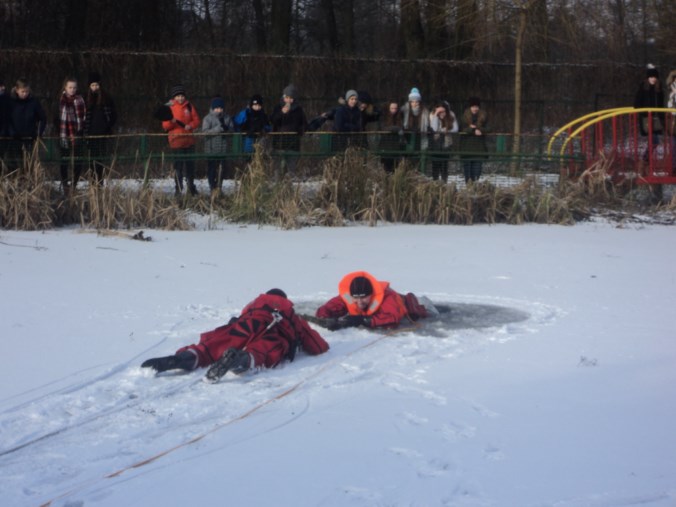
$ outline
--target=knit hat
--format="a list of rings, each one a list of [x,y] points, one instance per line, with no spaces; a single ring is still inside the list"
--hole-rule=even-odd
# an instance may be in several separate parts
[[[362,276],[356,276],[352,281],[350,285],[350,295],[354,297],[364,297],[373,294],[373,287],[370,281],[366,277]]]
[[[295,99],[297,98],[297,91],[296,87],[292,84],[290,84],[284,88],[283,92],[283,96],[287,96],[292,98]]]
[[[265,293],[268,295],[272,295],[279,296],[284,298],[288,298],[287,297],[286,293],[282,290],[278,288],[274,288],[269,290]]]
[[[415,88],[412,88],[408,96],[408,101],[421,101],[422,99],[421,94],[417,87],[413,87]]]
[[[88,85],[90,85],[93,83],[101,83],[101,77],[99,73],[95,72],[91,72],[88,77]]]
[[[368,91],[358,91],[358,101],[364,104],[373,104],[373,100],[371,96]]]
[[[349,99],[349,98],[353,96],[358,97],[358,92],[355,90],[351,89],[346,92],[345,97],[346,103]]]
[[[468,98],[469,105],[470,107],[475,106],[476,106],[480,107],[481,103],[480,98],[475,96]]]
[[[259,94],[255,94],[251,97],[249,105],[252,106],[255,104],[261,105],[262,107],[263,103],[263,99],[261,95]]]
[[[646,70],[646,77],[651,78],[649,77],[654,77],[659,78],[659,74],[658,69],[653,66],[654,65],[649,65]]]
[[[224,101],[220,96],[212,99],[211,104],[211,109],[221,108],[224,109],[225,107]]]
[[[176,85],[175,85],[171,88],[170,97],[172,99],[178,95],[182,95],[186,96],[186,92],[185,88],[182,84],[178,84]]]

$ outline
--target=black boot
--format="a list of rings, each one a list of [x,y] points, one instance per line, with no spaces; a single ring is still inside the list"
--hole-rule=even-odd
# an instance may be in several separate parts
[[[177,355],[149,359],[142,363],[141,367],[146,368],[152,368],[158,373],[174,369],[181,369],[189,371],[195,369],[197,361],[196,355],[188,351],[184,351]]]
[[[208,370],[205,377],[207,381],[214,383],[224,376],[229,370],[236,374],[242,374],[250,368],[250,357],[247,352],[234,348],[230,348],[224,352],[220,359],[211,366]]]

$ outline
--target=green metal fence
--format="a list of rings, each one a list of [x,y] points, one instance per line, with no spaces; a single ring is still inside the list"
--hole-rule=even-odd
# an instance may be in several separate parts
[[[432,161],[446,162],[450,174],[461,174],[463,161],[474,158],[484,161],[484,173],[518,176],[528,173],[559,175],[562,167],[570,168],[570,159],[566,157],[547,157],[546,152],[547,137],[538,135],[523,135],[520,139],[520,151],[516,154],[512,152],[514,140],[512,135],[499,133],[485,135],[485,151],[477,152],[462,151],[463,134],[448,134],[445,139],[433,141],[431,135],[423,136],[408,133],[402,136],[388,132],[368,132],[348,135],[330,132],[311,132],[298,138],[295,134],[270,133],[256,140],[275,164],[294,159],[298,172],[307,177],[318,176],[322,171],[322,160],[343,154],[346,146],[362,147],[364,154],[396,162],[406,159],[423,173],[430,174]],[[109,168],[112,177],[124,178],[165,177],[171,174],[172,162],[176,160],[193,160],[196,164],[197,176],[203,178],[208,160],[223,160],[243,168],[252,155],[245,151],[244,133],[230,133],[213,135],[196,133],[194,151],[187,154],[170,149],[166,134],[135,133],[85,139],[81,140],[82,148],[74,160],[86,166],[95,158]],[[58,137],[41,138],[38,144],[38,155],[49,171],[56,176],[62,157]],[[13,140],[5,139],[2,157],[4,166],[10,170],[21,167],[20,152],[11,148]],[[91,146],[99,144],[99,155],[93,156]],[[216,138],[220,149],[215,151],[209,147]],[[299,151],[286,149],[299,143]],[[433,146],[445,146],[440,149]]]

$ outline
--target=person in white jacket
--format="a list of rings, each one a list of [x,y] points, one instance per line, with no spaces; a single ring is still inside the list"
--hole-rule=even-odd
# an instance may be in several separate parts
[[[448,178],[448,161],[450,156],[448,152],[451,148],[453,141],[452,133],[457,133],[459,129],[458,121],[455,115],[451,110],[448,101],[441,100],[436,102],[433,109],[429,114],[429,126],[431,131],[429,145],[431,153],[432,165],[432,179],[435,180],[441,178],[441,181],[446,182]]]

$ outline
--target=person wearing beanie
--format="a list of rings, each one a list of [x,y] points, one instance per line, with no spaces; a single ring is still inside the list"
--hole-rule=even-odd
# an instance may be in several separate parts
[[[110,136],[117,121],[117,111],[113,98],[101,85],[102,80],[100,74],[96,72],[90,72],[88,79],[88,87],[85,99],[86,105],[85,127],[84,132],[89,152],[89,167],[94,183],[103,185],[105,165],[110,163],[107,146]]]
[[[158,373],[170,370],[180,369],[190,371],[200,367],[209,367],[205,375],[205,380],[212,383],[217,382],[229,372],[239,375],[251,370],[263,368],[273,368],[285,360],[293,361],[298,348],[310,355],[319,355],[329,350],[329,345],[318,332],[311,328],[307,322],[295,313],[294,304],[281,289],[273,288],[258,296],[246,306],[238,317],[232,318],[228,324],[200,335],[199,343],[179,348],[174,355],[147,359],[142,363],[141,368],[149,368]]]
[[[368,91],[358,91],[358,101],[361,114],[362,128],[365,131],[380,131],[380,120],[381,112],[379,108],[373,103],[373,99]],[[367,137],[369,144],[375,144],[373,136]]]
[[[263,97],[259,94],[254,94],[249,101],[249,105],[235,116],[234,121],[235,129],[239,132],[245,133],[243,151],[246,153],[253,153],[255,145],[260,139],[260,138],[271,130],[271,126],[268,116],[263,107]]]
[[[422,101],[422,97],[420,92],[418,88],[414,87],[409,93],[408,97],[408,101],[411,102],[415,101],[420,102]]]
[[[162,127],[168,134],[169,145],[172,151],[178,158],[174,161],[175,179],[175,195],[181,195],[183,188],[183,178],[187,178],[188,192],[193,196],[197,195],[197,190],[194,182],[195,178],[195,164],[194,160],[195,142],[194,131],[200,126],[200,117],[194,106],[187,100],[185,87],[180,83],[171,88],[169,105],[173,118],[162,122]]]
[[[664,92],[659,79],[659,71],[651,64],[646,67],[645,77],[640,84],[635,95],[634,104],[634,108],[662,108],[665,104]],[[663,128],[665,124],[665,114],[656,112],[654,113],[643,112],[638,114],[640,131],[642,136],[648,136],[652,133],[651,145],[654,150],[659,144],[659,134],[663,133]],[[643,155],[643,160],[647,162],[652,151],[647,147]]]
[[[478,181],[481,176],[482,172],[483,161],[486,157],[485,153],[487,152],[486,138],[488,118],[486,112],[481,109],[481,100],[477,97],[470,97],[468,101],[468,107],[464,112],[461,121],[462,126],[461,128],[460,147],[465,183],[474,182]]]
[[[228,138],[227,133],[231,132],[235,129],[231,117],[225,111],[225,101],[219,96],[212,98],[209,112],[204,118],[202,122],[202,132],[204,135],[204,152],[208,156],[207,163],[207,178],[210,190],[213,192],[220,192],[223,179],[232,179],[231,167],[227,155],[227,144]]]
[[[383,327],[388,328],[397,327],[405,317],[415,320],[426,317],[430,312],[434,312],[430,303],[426,305],[421,304],[416,296],[409,292],[404,296],[391,289],[389,282],[379,281],[372,275],[365,271],[355,271],[343,277],[338,285],[338,294],[316,310],[316,317],[325,320],[324,325],[332,330],[344,328],[361,326],[369,328]]]
[[[345,93],[345,104],[338,107],[335,113],[333,128],[335,133],[332,137],[332,147],[333,151],[341,151],[350,146],[353,147],[366,148],[366,139],[361,133],[363,129],[361,112],[358,106],[358,91],[351,89]]]
[[[307,119],[303,108],[298,104],[296,87],[290,83],[283,91],[281,102],[275,106],[270,118],[273,132],[280,135],[273,136],[273,148],[282,153],[281,166],[290,174],[294,175],[300,149],[301,136],[303,136],[307,128]]]
[[[402,126],[407,138],[408,145],[412,147],[414,152],[418,152],[422,150],[426,150],[428,146],[428,139],[430,112],[426,107],[422,105],[422,96],[418,88],[414,86],[409,93],[408,98],[408,102],[402,106],[401,110],[402,120]],[[414,156],[419,156],[415,153]]]

